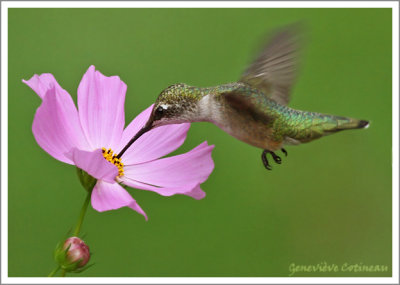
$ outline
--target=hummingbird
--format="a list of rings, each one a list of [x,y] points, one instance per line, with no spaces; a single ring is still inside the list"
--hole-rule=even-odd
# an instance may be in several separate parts
[[[156,100],[150,116],[147,122],[121,151],[116,157],[120,158],[127,149],[142,135],[152,129],[163,125],[198,122],[211,122],[230,135],[239,140],[263,150],[261,156],[262,161],[266,169],[272,169],[267,157],[269,153],[277,164],[281,164],[281,157],[274,152],[281,150],[287,157],[286,145],[299,145],[344,130],[366,128],[370,125],[368,121],[345,117],[293,109],[287,106],[290,99],[291,90],[297,76],[301,38],[299,28],[292,26],[276,31],[269,39],[256,58],[243,73],[238,81],[219,85],[212,87],[201,87],[191,86],[184,83],[173,84],[162,91]]]

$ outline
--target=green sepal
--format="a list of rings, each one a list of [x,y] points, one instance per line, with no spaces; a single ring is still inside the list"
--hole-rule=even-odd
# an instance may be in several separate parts
[[[80,273],[87,270],[87,269],[91,267],[96,263],[93,263],[89,264],[81,268],[74,270],[73,273]]]
[[[77,169],[77,174],[81,183],[82,186],[90,193],[93,189],[97,181],[97,179],[93,177],[83,170],[79,168],[75,168]]]

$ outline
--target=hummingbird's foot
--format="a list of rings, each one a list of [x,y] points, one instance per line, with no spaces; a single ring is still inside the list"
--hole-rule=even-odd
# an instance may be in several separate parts
[[[281,150],[285,155],[286,157],[288,155],[287,151],[283,148]]]
[[[272,170],[272,168],[269,163],[267,159],[267,154],[270,153],[272,157],[277,164],[281,164],[281,158],[273,152],[268,150],[264,150],[261,155],[262,161],[266,169],[271,170]]]
[[[264,165],[267,170],[272,170],[272,169],[267,159],[266,155],[269,151],[268,150],[264,150],[262,153],[261,157],[262,159],[262,161]]]
[[[281,158],[273,152],[270,152],[274,160],[277,164],[281,164]]]

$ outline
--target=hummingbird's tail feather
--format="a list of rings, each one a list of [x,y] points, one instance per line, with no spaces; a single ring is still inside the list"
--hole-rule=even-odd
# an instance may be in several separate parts
[[[369,128],[369,121],[345,117],[321,114],[319,113],[302,112],[298,121],[298,123],[295,127],[294,130],[287,134],[287,138],[302,143],[308,142],[324,136],[338,132],[344,130],[354,129]]]
[[[349,129],[353,129],[368,128],[369,126],[369,121],[364,120],[360,120],[351,118],[346,118],[345,120],[339,119],[337,120],[337,124],[336,131],[344,130]],[[343,117],[338,117],[341,118]]]
[[[344,130],[367,128],[368,128],[369,124],[369,122],[365,120],[362,120],[351,118],[335,116],[329,116],[328,114],[327,119],[328,122],[320,124],[315,124],[317,125],[313,127],[321,127],[324,136]]]

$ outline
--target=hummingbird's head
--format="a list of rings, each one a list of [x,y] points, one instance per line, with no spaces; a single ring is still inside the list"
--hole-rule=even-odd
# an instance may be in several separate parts
[[[152,129],[161,126],[171,124],[177,124],[195,121],[197,117],[197,103],[201,97],[200,88],[192,87],[182,83],[172,85],[162,91],[155,102],[152,112],[147,122],[120,152],[117,156],[119,159],[127,149],[141,136]]]
[[[181,83],[170,86],[162,91],[158,97],[155,103],[149,120],[152,124],[152,128],[170,124],[176,124],[194,121],[196,115],[197,103],[200,97],[200,89]]]

